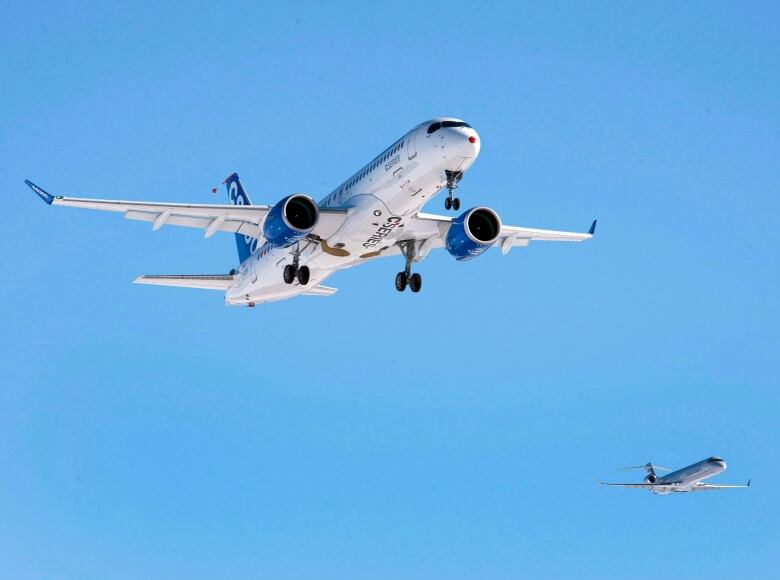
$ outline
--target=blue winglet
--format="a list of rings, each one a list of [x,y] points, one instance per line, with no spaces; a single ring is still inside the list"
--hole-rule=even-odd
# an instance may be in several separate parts
[[[49,205],[53,203],[55,197],[44,190],[29,180],[25,180],[25,182],[43,201]]]
[[[597,220],[594,220],[588,231],[588,234],[593,235],[595,234],[596,224],[597,226]]]

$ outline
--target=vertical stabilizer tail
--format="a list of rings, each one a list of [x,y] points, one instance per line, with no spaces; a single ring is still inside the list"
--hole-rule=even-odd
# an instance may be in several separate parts
[[[237,174],[233,172],[225,181],[228,197],[228,203],[231,205],[251,205],[251,202]],[[256,238],[246,235],[237,233],[235,234],[238,253],[240,262],[244,261],[251,256],[257,247],[258,241]]]

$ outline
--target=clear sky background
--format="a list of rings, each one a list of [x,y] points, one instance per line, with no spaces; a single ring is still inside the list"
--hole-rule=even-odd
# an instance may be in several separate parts
[[[780,15],[775,3],[616,5],[420,3],[263,5],[183,2],[176,4],[13,2],[0,8],[0,190],[3,194],[0,305],[0,576],[5,578],[272,577],[562,578],[775,577],[780,533],[778,262],[780,199]],[[537,244],[459,264],[443,251],[419,264],[425,286],[419,295],[396,293],[392,282],[401,260],[385,259],[331,277],[340,292],[329,298],[304,297],[251,309],[226,309],[220,293],[133,286],[130,281],[140,273],[221,273],[236,265],[233,237],[126,222],[118,215],[47,207],[22,184],[27,177],[56,194],[182,202],[224,202],[209,190],[237,170],[255,201],[271,203],[296,190],[319,198],[414,125],[439,114],[464,118],[480,132],[483,152],[458,189],[464,205],[488,204],[509,224],[583,231],[598,216],[597,239],[583,244]],[[641,474],[617,469],[650,461],[677,468],[717,453],[730,465],[715,481],[754,484],[750,490],[664,497],[599,487],[593,479],[639,481]],[[443,213],[440,195],[425,210]]]

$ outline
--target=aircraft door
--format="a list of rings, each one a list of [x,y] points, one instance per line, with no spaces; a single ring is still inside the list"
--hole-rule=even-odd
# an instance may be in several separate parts
[[[407,140],[407,148],[408,160],[411,160],[417,156],[416,145],[416,140],[419,129],[415,129],[409,136]]]

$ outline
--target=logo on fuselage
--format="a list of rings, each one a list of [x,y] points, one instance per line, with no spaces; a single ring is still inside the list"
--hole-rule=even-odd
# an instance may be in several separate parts
[[[238,189],[238,183],[234,181],[230,184],[229,193],[229,198],[232,205],[240,206],[245,205],[250,205],[249,200],[245,193],[241,190]],[[244,241],[249,247],[250,254],[254,254],[256,252],[258,244],[258,240],[252,236],[244,234]]]
[[[388,171],[394,166],[400,162],[400,156],[397,156],[387,162],[384,167],[385,171]]]
[[[386,219],[386,220],[363,244],[363,248],[372,248],[379,244],[388,236],[393,233],[396,228],[401,224],[402,218],[393,216]]]

